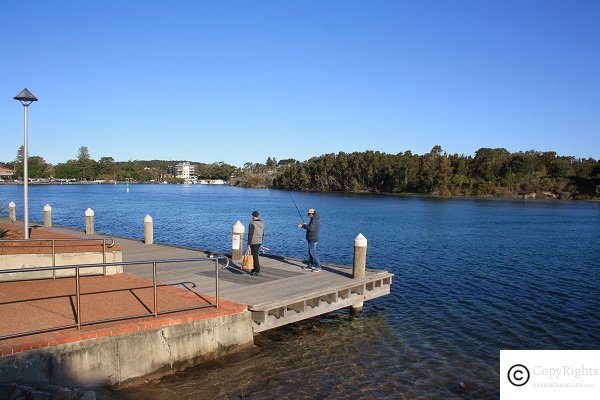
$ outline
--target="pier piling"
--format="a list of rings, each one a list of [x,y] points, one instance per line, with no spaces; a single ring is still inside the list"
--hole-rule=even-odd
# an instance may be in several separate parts
[[[144,219],[144,243],[147,244],[153,244],[153,221],[152,217],[148,214],[147,214]]]
[[[89,235],[94,234],[94,212],[91,208],[87,208],[85,212],[85,233]]]
[[[354,242],[354,253],[353,270],[352,275],[353,279],[364,279],[365,275],[366,265],[367,243],[367,239],[360,232]],[[362,311],[364,302],[361,300],[351,306],[351,311],[354,313],[359,313]]]
[[[243,236],[245,229],[242,223],[238,220],[232,227],[232,257],[231,257],[233,261],[242,261],[243,245]]]
[[[44,227],[52,227],[52,207],[48,204],[47,204],[43,207],[44,221]]]
[[[12,224],[13,222],[13,225],[16,221],[16,205],[12,200],[9,204],[9,218]]]

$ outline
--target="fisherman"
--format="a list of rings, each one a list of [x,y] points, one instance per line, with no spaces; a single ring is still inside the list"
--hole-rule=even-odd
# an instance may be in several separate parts
[[[321,267],[318,255],[316,250],[317,244],[319,240],[320,220],[320,216],[316,212],[316,210],[311,208],[307,213],[310,219],[309,223],[297,224],[298,228],[302,228],[306,230],[306,239],[308,243],[308,255],[309,259],[307,268],[314,272],[321,272]]]
[[[261,247],[263,241],[264,233],[264,222],[260,219],[260,215],[258,211],[252,211],[252,220],[249,225],[248,234],[248,244],[250,247],[253,259],[254,268],[250,274],[254,276],[259,276],[260,272],[259,255],[259,251]]]

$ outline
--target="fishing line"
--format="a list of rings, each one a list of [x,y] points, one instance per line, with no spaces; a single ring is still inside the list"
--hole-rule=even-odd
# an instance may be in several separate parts
[[[288,192],[289,195],[299,215],[300,216],[303,223],[305,222],[301,213],[295,201],[290,192]]]

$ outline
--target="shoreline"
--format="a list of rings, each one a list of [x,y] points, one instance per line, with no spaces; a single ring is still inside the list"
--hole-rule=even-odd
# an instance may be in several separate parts
[[[600,202],[600,197],[584,198],[573,197],[569,192],[569,197],[565,197],[549,192],[534,192],[526,194],[517,194],[506,196],[497,196],[487,195],[483,196],[463,195],[451,195],[447,196],[434,194],[410,193],[373,192],[371,191],[350,191],[346,192],[332,191],[301,191],[298,193],[322,193],[326,194],[330,193],[341,194],[397,196],[414,197],[422,197],[436,199],[465,199],[488,200],[506,200],[539,201],[558,201],[562,202],[571,201]],[[129,185],[160,185],[164,184],[173,185],[190,185],[183,183],[143,182],[111,181],[105,181],[101,182],[97,181],[79,181],[75,182],[30,182],[29,185]],[[258,187],[248,187],[236,186],[226,182],[223,184],[193,184],[203,186],[231,186],[246,189],[256,189],[277,190],[293,192],[299,192],[285,189]],[[7,181],[0,181],[0,186],[4,185],[19,186],[23,185],[23,182]]]

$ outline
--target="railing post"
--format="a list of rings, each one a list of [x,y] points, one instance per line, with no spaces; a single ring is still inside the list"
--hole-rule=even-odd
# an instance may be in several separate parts
[[[154,307],[154,317],[158,319],[157,299],[157,279],[156,266],[156,262],[153,262],[153,287]]]
[[[12,201],[11,201],[8,206],[9,208],[9,219],[13,225],[16,221],[16,204]]]
[[[147,244],[152,244],[153,242],[153,220],[151,216],[150,215],[146,215],[144,219],[144,243]]]
[[[85,210],[85,233],[89,235],[94,234],[94,211],[90,208],[89,208]]]
[[[76,266],[76,292],[77,314],[77,329],[80,330],[81,328],[81,311],[80,290],[80,275],[79,266]]]
[[[354,242],[354,255],[353,270],[352,277],[356,280],[360,279],[364,279],[365,275],[366,266],[367,240],[360,232]],[[351,306],[352,313],[360,313],[363,308],[364,301],[360,300]]]
[[[239,220],[232,226],[232,261],[242,261],[243,240],[243,236],[245,229],[243,224]]]
[[[44,215],[44,227],[52,227],[52,207],[48,204],[46,204],[43,209]]]
[[[216,307],[219,308],[219,258],[215,258],[215,273],[216,281],[215,286],[216,292],[215,290],[216,303]]]
[[[103,269],[103,275],[105,276],[107,275],[106,258],[106,239],[103,238],[102,241],[102,251]]]
[[[52,266],[55,267],[56,265],[56,252],[55,239],[51,239],[52,251]],[[56,280],[56,271],[57,270],[53,269],[53,280]]]

